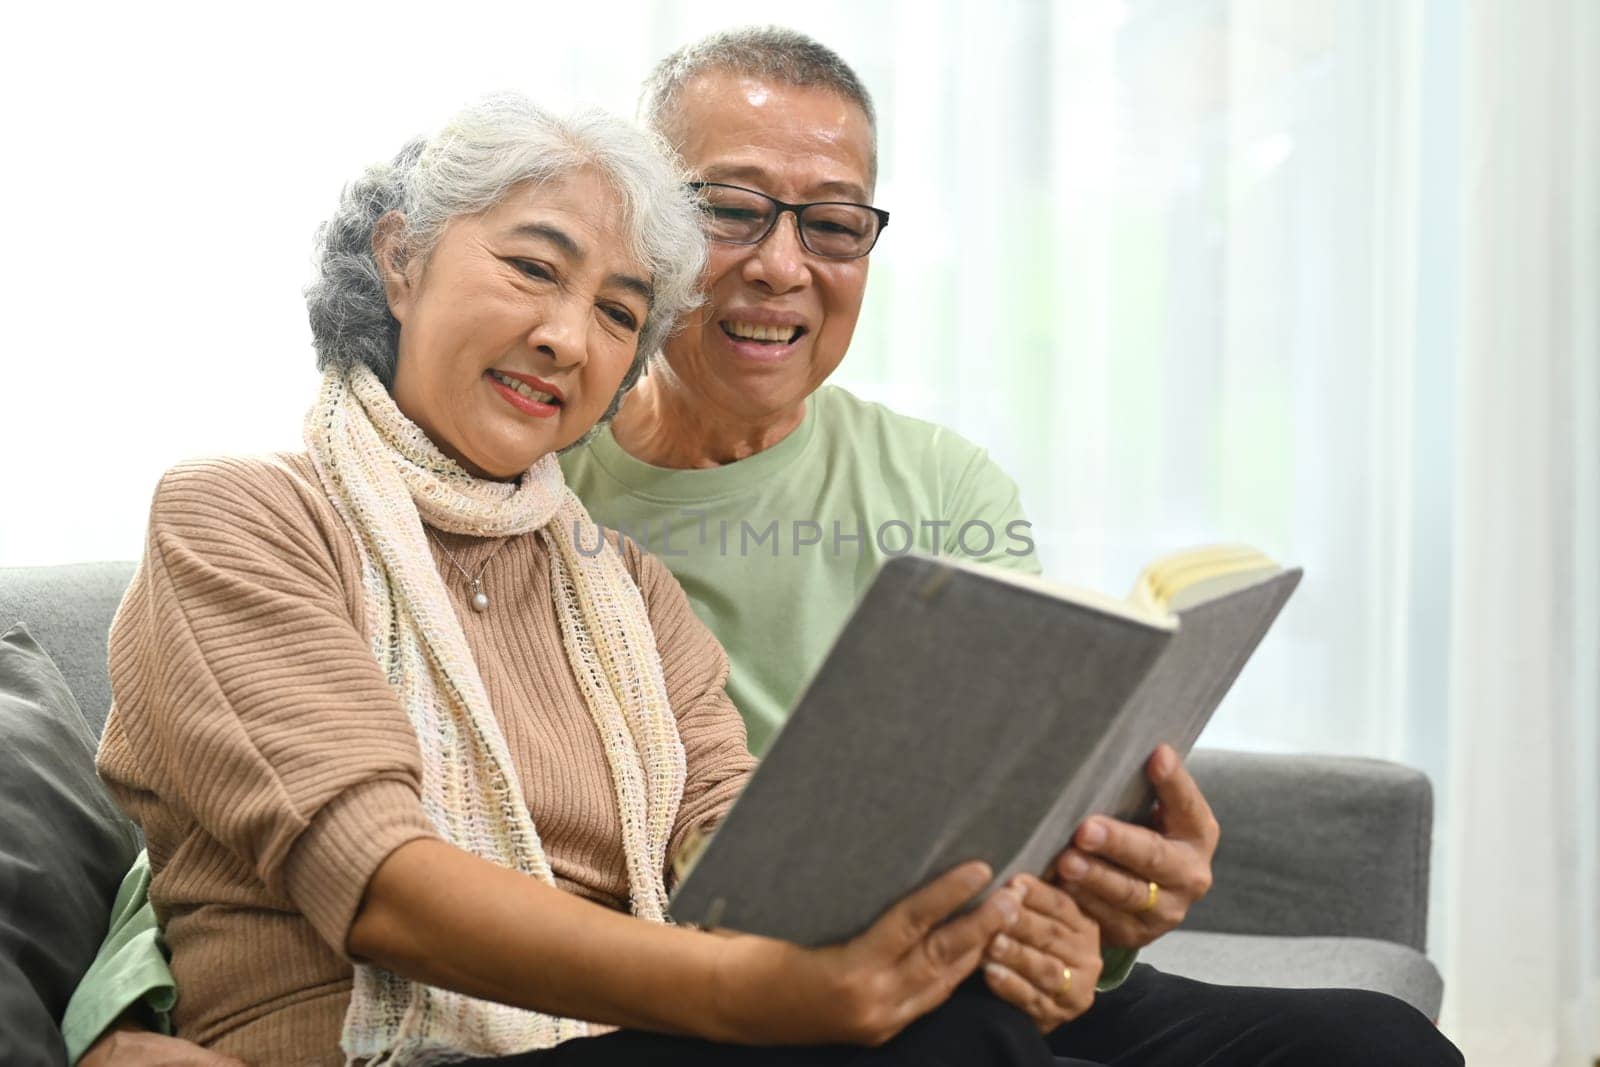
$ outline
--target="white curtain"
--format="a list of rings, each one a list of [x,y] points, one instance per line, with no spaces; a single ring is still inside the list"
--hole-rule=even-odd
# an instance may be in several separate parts
[[[298,419],[314,385],[301,302],[309,237],[342,182],[470,94],[507,85],[631,111],[639,76],[668,49],[720,27],[773,20],[816,34],[854,63],[878,99],[883,148],[878,202],[892,211],[843,381],[862,393],[955,427],[987,446],[1021,483],[1050,572],[1116,591],[1156,552],[1213,539],[1250,541],[1308,573],[1298,596],[1215,720],[1205,744],[1376,755],[1423,767],[1438,789],[1431,953],[1446,975],[1445,1027],[1476,1065],[1588,1065],[1600,1051],[1600,343],[1599,2],[1581,0],[814,0],[802,5],[726,0],[597,0],[576,6],[398,0],[344,5],[31,7],[17,12],[0,81],[19,163],[0,172],[10,238],[0,268],[8,331],[0,398],[9,459],[0,468],[0,564],[136,556],[154,477],[185,454],[297,446]]]
[[[1455,409],[1461,429],[1454,460],[1450,760],[1447,885],[1456,890],[1445,915],[1454,984],[1451,1023],[1474,1063],[1591,1064],[1600,1047],[1600,982],[1596,951],[1600,898],[1597,894],[1597,662],[1600,658],[1596,562],[1600,555],[1600,347],[1596,235],[1600,233],[1600,5],[1531,3],[1476,11],[1464,40],[1465,112],[1475,117],[1462,134],[1462,327]]]
[[[943,20],[898,7],[882,32],[903,42],[884,74],[885,204],[894,209],[863,339],[844,372],[864,391],[958,427],[990,447],[1021,480],[1051,572],[1117,589],[1155,552],[1212,538],[1249,540],[1308,570],[1301,592],[1202,743],[1374,755],[1424,767],[1438,789],[1431,951],[1446,977],[1445,1027],[1476,1065],[1584,1065],[1600,1054],[1600,729],[1600,524],[1600,337],[1596,333],[1600,4],[1470,0],[1213,0],[960,7]]]

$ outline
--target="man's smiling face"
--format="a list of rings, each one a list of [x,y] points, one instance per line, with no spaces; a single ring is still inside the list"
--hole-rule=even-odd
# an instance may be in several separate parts
[[[730,415],[757,420],[793,412],[830,375],[845,355],[857,321],[867,279],[868,259],[836,260],[813,255],[801,243],[793,214],[784,214],[761,244],[739,246],[712,241],[705,280],[706,305],[685,317],[663,351],[671,371],[697,396]],[[686,163],[700,180],[746,187],[786,202],[842,201],[871,203],[873,136],[865,114],[855,103],[829,89],[789,86],[731,72],[711,71],[683,86],[667,132],[679,146]]]

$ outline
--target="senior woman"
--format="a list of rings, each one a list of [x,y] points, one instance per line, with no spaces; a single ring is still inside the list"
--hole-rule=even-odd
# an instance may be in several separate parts
[[[671,862],[682,841],[724,813],[752,767],[739,717],[724,692],[727,660],[663,566],[623,540],[578,549],[573,532],[589,526],[554,457],[607,418],[673,320],[692,304],[703,255],[695,208],[677,171],[647,133],[601,114],[560,121],[513,95],[480,103],[352,185],[320,239],[319,277],[307,292],[323,384],[305,423],[305,453],[188,463],[166,474],[154,498],[145,555],[111,631],[114,704],[99,754],[101,773],[146,834],[179,997],[178,1033],[253,1064],[414,1063],[505,1057],[504,1063],[1050,1063],[1031,1020],[968,981],[991,938],[1019,916],[1018,895],[1008,890],[954,919],[988,874],[969,863],[910,895],[855,942],[819,950],[675,927],[663,921]],[[1095,974],[1097,935],[1086,920],[1074,937],[1085,974]],[[1065,1016],[1088,1006],[1081,989],[1062,1001]]]

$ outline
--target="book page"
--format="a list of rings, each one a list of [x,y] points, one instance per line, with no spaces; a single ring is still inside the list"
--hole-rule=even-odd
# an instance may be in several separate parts
[[[1226,544],[1200,547],[1173,553],[1154,561],[1142,569],[1129,600],[1150,612],[1180,612],[1185,608],[1247,587],[1282,571],[1282,567],[1258,550],[1246,545]]]

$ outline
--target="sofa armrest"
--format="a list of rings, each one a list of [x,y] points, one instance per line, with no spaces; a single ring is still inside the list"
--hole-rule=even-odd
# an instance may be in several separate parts
[[[1425,951],[1433,794],[1427,777],[1415,769],[1379,760],[1325,756],[1286,756],[1199,749],[1186,762],[1215,812],[1222,830],[1212,892],[1191,910],[1185,929],[1224,933],[1375,938]]]

